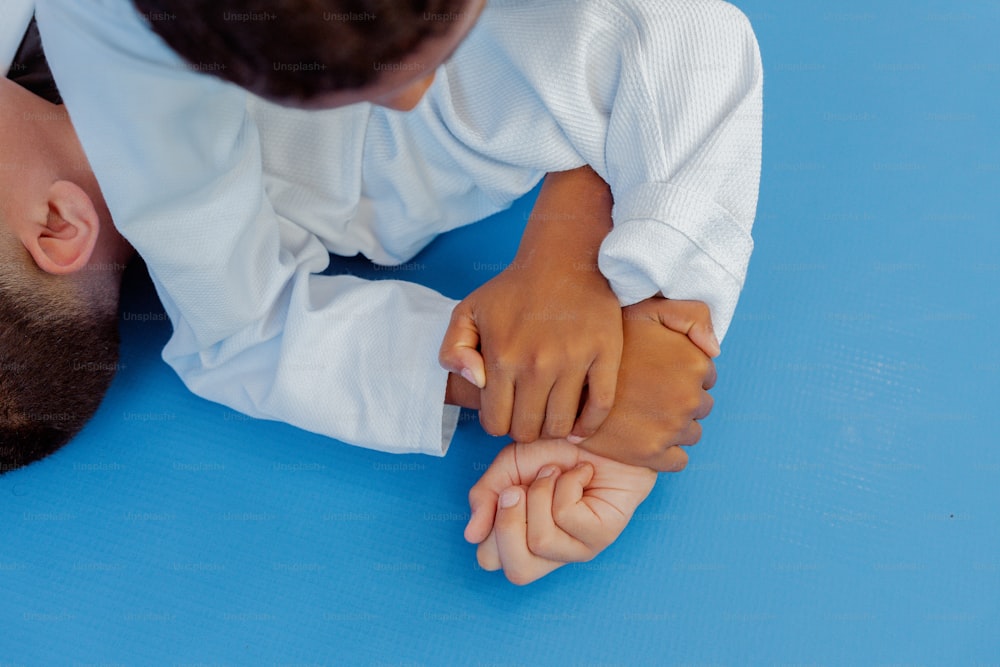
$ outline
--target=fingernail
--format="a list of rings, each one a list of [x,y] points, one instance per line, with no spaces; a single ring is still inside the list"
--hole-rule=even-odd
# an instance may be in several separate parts
[[[520,499],[520,494],[519,490],[513,489],[509,489],[502,492],[499,498],[499,506],[502,508],[510,508],[516,505]]]
[[[556,466],[546,466],[540,470],[537,476],[538,479],[548,478],[555,474],[557,470]]]
[[[463,368],[460,374],[465,380],[481,389],[482,385],[477,380],[471,370],[467,368]]]
[[[566,437],[566,440],[572,444],[577,445],[581,444],[585,439],[583,437],[571,434]]]

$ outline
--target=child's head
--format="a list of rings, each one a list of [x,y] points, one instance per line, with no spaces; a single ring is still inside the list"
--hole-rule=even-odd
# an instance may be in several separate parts
[[[451,55],[473,26],[486,0],[273,0],[254,9],[244,0],[133,0],[140,12],[148,19],[154,31],[193,66],[230,81],[266,99],[295,106],[326,109],[364,100],[398,109],[412,109],[432,81],[435,69]]]
[[[105,204],[64,110],[0,78],[0,230],[0,473],[40,459],[67,442],[94,414],[118,366],[117,308],[122,268],[132,252],[112,224]]]

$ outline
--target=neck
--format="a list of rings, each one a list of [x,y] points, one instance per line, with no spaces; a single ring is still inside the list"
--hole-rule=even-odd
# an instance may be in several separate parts
[[[4,139],[6,153],[34,172],[41,171],[51,176],[62,177],[73,170],[84,158],[83,152],[64,107],[53,104],[33,94],[6,78],[0,78],[0,134]]]

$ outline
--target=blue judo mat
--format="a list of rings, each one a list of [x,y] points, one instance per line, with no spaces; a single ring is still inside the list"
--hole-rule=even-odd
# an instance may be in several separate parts
[[[685,473],[662,478],[619,541],[592,563],[570,566],[525,589],[477,568],[473,549],[462,540],[468,489],[505,441],[485,436],[470,412],[445,459],[372,453],[274,423],[254,421],[190,395],[157,355],[170,330],[148,285],[133,279],[123,310],[123,368],[96,419],[72,444],[42,463],[0,477],[0,665],[787,665],[980,665],[1000,663],[1000,353],[997,345],[1000,275],[1000,4],[984,1],[842,2],[742,0],[759,36],[766,69],[765,153],[755,252],[746,289],[720,359],[715,409]],[[459,298],[486,280],[513,255],[531,198],[503,215],[442,237],[402,271],[376,271],[363,260],[338,260],[339,269],[371,277],[416,280]]]

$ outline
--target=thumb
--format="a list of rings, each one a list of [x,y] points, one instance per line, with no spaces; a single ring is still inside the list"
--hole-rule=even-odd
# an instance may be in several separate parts
[[[439,363],[446,370],[460,375],[468,381],[481,389],[485,387],[486,379],[484,360],[478,350],[480,339],[479,332],[473,314],[465,302],[461,302],[454,309],[439,352]]]
[[[466,540],[472,543],[481,543],[493,529],[500,494],[507,488],[520,483],[520,477],[517,466],[516,445],[510,444],[500,451],[484,473],[469,491],[468,498],[471,511],[471,515],[464,534]]]
[[[485,540],[479,543],[477,550],[477,561],[480,567],[487,571],[496,571],[502,568],[502,564],[500,558],[496,540],[496,532],[492,530]]]
[[[713,327],[711,313],[707,305],[699,301],[692,301],[664,299],[657,309],[657,314],[661,324],[671,330],[684,334],[708,356],[712,359],[720,355],[721,349]]]
[[[470,490],[469,499],[471,515],[464,532],[464,536],[467,542],[474,544],[478,544],[484,541],[492,531],[499,497],[498,493],[478,484]]]

